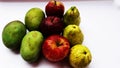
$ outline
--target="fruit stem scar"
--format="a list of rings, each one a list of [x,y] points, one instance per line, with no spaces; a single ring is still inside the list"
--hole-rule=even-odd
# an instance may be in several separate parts
[[[72,7],[72,12],[75,8],[76,7]]]
[[[56,41],[56,45],[59,46],[64,44],[58,41]]]
[[[85,51],[82,53],[87,54],[87,52]]]
[[[76,28],[74,25],[73,28]]]

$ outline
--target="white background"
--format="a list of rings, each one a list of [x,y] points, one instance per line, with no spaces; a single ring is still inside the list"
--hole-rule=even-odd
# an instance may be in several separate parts
[[[120,29],[120,8],[116,7],[114,3],[111,1],[75,1],[73,2],[63,2],[66,10],[72,6],[74,5],[79,9],[81,18],[81,22],[80,27],[83,32],[85,37],[84,40],[83,44],[87,46],[90,50],[92,54],[93,59],[89,66],[86,68],[120,68]],[[2,39],[1,34],[4,27],[8,22],[15,20],[19,20],[23,22],[24,22],[25,13],[31,8],[34,7],[38,7],[44,10],[45,6],[48,3],[46,2],[9,2],[11,3],[5,2],[0,2],[0,41],[0,68],[71,68],[68,64],[64,63],[52,63],[42,58],[40,59],[39,63],[35,64],[30,64],[23,60],[20,55],[19,53],[15,53],[9,49],[5,47],[3,43],[2,44]]]

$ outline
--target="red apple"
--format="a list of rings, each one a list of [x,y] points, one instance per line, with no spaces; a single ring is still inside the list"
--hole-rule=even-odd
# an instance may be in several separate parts
[[[70,45],[68,40],[64,37],[59,35],[53,35],[49,36],[43,43],[42,50],[44,56],[50,61],[55,62],[63,60],[68,54],[70,49]]]
[[[54,34],[60,34],[63,30],[64,26],[62,20],[58,17],[53,16],[49,16],[43,20],[40,25],[40,30],[43,34],[44,36],[48,36]]]
[[[64,6],[62,2],[61,1],[51,0],[50,0],[47,5],[46,4],[45,11],[47,16],[57,16],[61,18],[63,17],[64,11]]]

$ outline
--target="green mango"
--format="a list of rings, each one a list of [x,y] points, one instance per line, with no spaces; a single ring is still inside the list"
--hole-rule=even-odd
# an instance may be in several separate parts
[[[35,30],[39,30],[39,28],[40,24],[45,17],[45,14],[42,9],[38,8],[34,7],[36,8],[32,8],[29,10],[28,11],[25,16],[25,25],[29,31]]]
[[[44,39],[42,33],[37,31],[32,31],[28,33],[24,36],[24,37],[22,41],[21,48],[20,49],[20,53],[23,59],[29,62],[34,62],[38,60],[36,59],[38,59],[41,48],[42,43]]]
[[[14,49],[18,49],[20,47],[22,39],[26,33],[26,29],[24,24],[20,21],[19,20],[16,20],[12,21],[5,26],[2,33],[2,40],[4,44],[7,48]]]

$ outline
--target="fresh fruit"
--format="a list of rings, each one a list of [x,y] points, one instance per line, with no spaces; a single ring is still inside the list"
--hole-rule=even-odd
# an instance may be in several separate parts
[[[36,7],[32,8],[27,11],[24,20],[25,18],[25,25],[20,21],[16,21],[16,20],[11,22],[5,26],[3,31],[2,34],[2,39],[5,46],[11,49],[18,49],[19,47],[21,58],[22,58],[26,61],[33,64],[35,63],[32,62],[38,61],[38,60],[41,54],[42,55],[49,61],[53,62],[57,62],[61,61],[66,63],[66,61],[70,63],[70,65],[74,68],[82,68],[86,66],[91,63],[92,58],[91,54],[88,48],[87,47],[82,45],[83,39],[84,41],[84,36],[79,26],[80,22],[81,22],[80,13],[76,6],[72,6],[67,10],[65,14],[64,13],[65,9],[64,5],[61,1],[55,0],[49,0],[45,7],[46,17],[44,11],[41,9]],[[27,31],[26,31],[26,27],[29,30]],[[63,62],[62,64],[64,64]],[[27,32],[27,35],[26,33]],[[36,65],[36,62],[35,64]]]
[[[80,15],[79,10],[75,7],[77,6],[72,6],[72,7],[68,9],[63,17],[63,20],[66,25],[66,26],[71,24],[78,25],[80,24]]]
[[[39,28],[40,24],[45,17],[45,15],[42,9],[38,8],[32,8],[26,13],[25,18],[25,24],[28,30],[30,31],[35,30],[39,30]]]
[[[20,49],[20,53],[23,59],[29,62],[34,62],[38,60],[36,59],[38,59],[41,48],[42,43],[43,41],[43,37],[42,33],[41,33],[37,31],[32,31],[28,33],[24,36],[24,37],[22,41],[21,48]]]
[[[40,25],[40,30],[43,34],[44,36],[48,36],[54,34],[60,34],[63,30],[64,27],[63,24],[62,20],[58,17],[52,16],[48,16],[48,17],[44,19]]]
[[[15,21],[12,21],[5,26],[2,33],[2,40],[5,46],[11,49],[18,49],[20,46],[22,39],[26,33],[26,29],[24,25],[21,21],[17,20],[13,20]]]
[[[80,26],[74,25],[70,25],[66,26],[63,32],[63,36],[68,39],[71,45],[72,46],[76,44],[82,44],[83,40],[84,40],[84,36],[80,28],[78,27]]]
[[[69,61],[72,67],[77,68],[83,68],[90,64],[90,63],[92,59],[91,53],[89,49],[87,47],[80,44],[76,44],[78,45],[74,45],[71,49],[70,52]]]
[[[67,39],[62,36],[58,35],[52,35],[48,37],[44,42],[42,47],[43,55],[50,61],[55,62],[63,60],[68,54],[69,52],[70,45]]]
[[[45,11],[47,16],[57,16],[61,18],[63,17],[64,11],[65,10],[64,5],[62,2],[54,0],[50,0],[47,5],[46,4]]]

